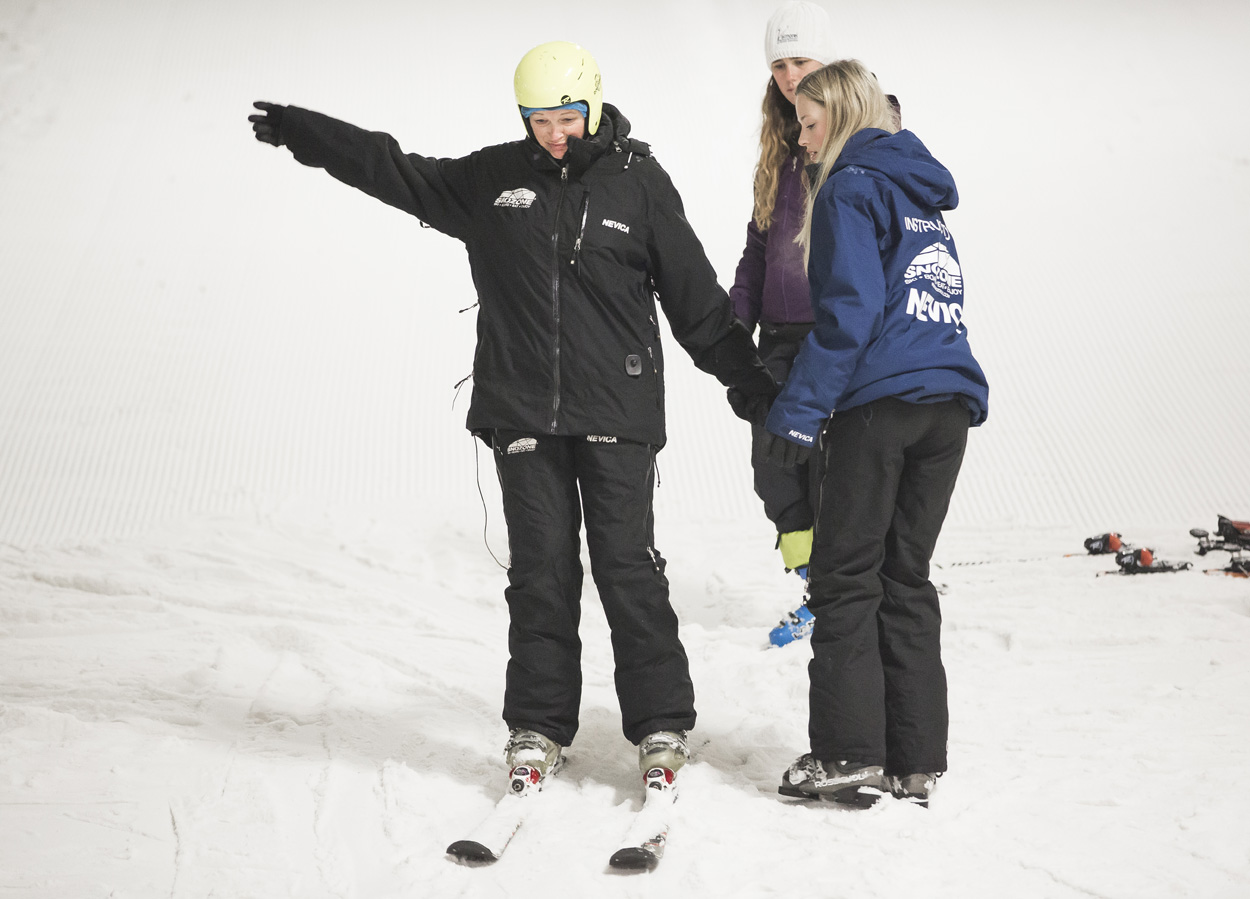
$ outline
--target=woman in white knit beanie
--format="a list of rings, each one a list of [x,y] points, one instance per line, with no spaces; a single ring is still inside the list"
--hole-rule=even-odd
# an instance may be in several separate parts
[[[804,75],[834,60],[829,16],[821,6],[810,2],[787,2],[775,11],[764,29],[764,58],[770,72],[763,99],[759,159],[755,170],[753,214],[747,228],[746,243],[730,294],[736,316],[752,331],[759,325],[759,354],[779,382],[784,380],[813,320],[802,248],[795,243],[804,215],[806,182],[803,173],[807,158],[797,143],[799,128],[794,105],[796,87]],[[767,431],[753,425],[752,460],[755,490],[764,502],[765,513],[776,528],[784,567],[805,578],[812,537],[817,472],[808,463],[784,470],[766,461]],[[772,644],[783,645],[808,636],[812,618],[802,603],[769,634]]]

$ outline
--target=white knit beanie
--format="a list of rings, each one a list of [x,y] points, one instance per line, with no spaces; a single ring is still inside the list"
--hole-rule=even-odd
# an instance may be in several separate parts
[[[793,0],[786,3],[775,12],[767,23],[764,43],[766,62],[769,67],[778,59],[792,57],[809,58],[826,65],[835,59],[831,37],[831,24],[828,14],[824,8],[814,3]]]

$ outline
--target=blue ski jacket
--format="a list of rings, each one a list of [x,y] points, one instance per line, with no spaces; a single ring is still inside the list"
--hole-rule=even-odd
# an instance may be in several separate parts
[[[888,397],[916,403],[939,402],[957,398],[967,406],[974,427],[987,419],[989,385],[970,349],[964,318],[964,285],[955,245],[941,211],[955,208],[959,197],[952,177],[913,133],[864,129],[849,139],[825,184],[819,190],[813,211],[808,272],[816,324],[801,348],[788,379],[767,417],[767,430],[798,443],[814,444],[823,423],[832,413]]]

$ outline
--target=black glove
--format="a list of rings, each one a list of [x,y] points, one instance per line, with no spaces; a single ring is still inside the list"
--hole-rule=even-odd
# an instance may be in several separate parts
[[[249,118],[257,140],[279,147],[285,143],[282,133],[282,122],[284,106],[261,101],[255,101],[252,106],[263,111],[264,115],[252,114]]]
[[[766,443],[766,450],[767,460],[770,464],[783,468],[792,468],[808,461],[812,452],[812,446],[807,444],[800,444],[769,432]]]
[[[735,415],[748,422],[759,427],[763,427],[776,396],[776,390],[764,393],[748,394],[736,387],[732,387],[727,390],[727,399]]]

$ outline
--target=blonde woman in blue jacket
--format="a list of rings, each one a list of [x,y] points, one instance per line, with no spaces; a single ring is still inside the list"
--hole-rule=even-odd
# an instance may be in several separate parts
[[[986,420],[988,383],[970,348],[963,318],[964,288],[956,247],[941,213],[957,206],[954,178],[910,131],[900,131],[887,97],[872,74],[857,60],[842,60],[811,73],[799,85],[796,100],[802,144],[814,165],[803,233],[816,322],[766,420],[772,460],[783,465],[803,460],[815,450],[825,455],[809,575],[813,659],[809,666],[809,750],[784,773],[780,792],[866,807],[886,792],[925,805],[936,779],[947,768],[947,685],[941,657],[939,596],[929,578],[930,561],[961,466],[969,428]]]

